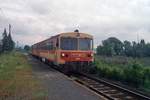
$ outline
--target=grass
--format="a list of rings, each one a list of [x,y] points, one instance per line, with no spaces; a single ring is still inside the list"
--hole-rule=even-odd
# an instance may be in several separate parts
[[[28,100],[32,99],[33,100],[45,100],[47,97],[47,92],[39,81],[39,80],[34,77],[32,73],[31,65],[29,64],[26,56],[18,52],[10,52],[12,53],[7,53],[0,55],[0,99],[6,99],[24,100]]]
[[[95,64],[97,67],[97,72],[100,77],[104,77],[110,79],[119,81],[127,84],[137,88],[140,89],[141,89],[149,93],[150,93],[150,65],[148,64],[148,60],[149,58],[145,59],[147,58],[134,59],[125,57],[104,57],[96,56]]]

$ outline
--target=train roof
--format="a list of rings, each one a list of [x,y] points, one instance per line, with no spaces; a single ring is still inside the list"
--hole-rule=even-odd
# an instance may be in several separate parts
[[[35,44],[34,45],[41,43],[50,39],[52,39],[58,37],[75,37],[79,36],[81,38],[91,38],[92,40],[93,36],[91,35],[86,33],[74,32],[67,32],[65,33],[61,33],[57,35],[53,36],[51,36],[51,37],[47,39],[42,41]]]
[[[82,38],[93,38],[93,36],[89,34],[85,33],[82,33],[78,32],[80,33],[76,32],[68,32],[66,33],[62,33],[58,35],[61,37],[77,37],[78,36]]]

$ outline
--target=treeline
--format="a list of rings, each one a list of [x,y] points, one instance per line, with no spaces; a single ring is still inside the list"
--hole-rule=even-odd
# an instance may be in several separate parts
[[[111,37],[107,39],[102,41],[102,45],[99,45],[97,48],[97,53],[98,55],[111,56],[120,56],[135,57],[149,57],[150,55],[150,43],[145,43],[145,39],[144,41],[143,39],[138,43],[134,41],[132,42],[125,40],[127,41],[122,42],[118,39],[114,37]]]
[[[5,27],[3,34],[2,32],[2,40],[0,40],[0,53],[7,52],[9,52],[13,50],[15,46],[15,43],[12,39],[11,33],[10,31],[8,35],[7,31]]]

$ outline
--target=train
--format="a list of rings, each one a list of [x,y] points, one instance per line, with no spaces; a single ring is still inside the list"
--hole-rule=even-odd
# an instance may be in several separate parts
[[[93,41],[93,36],[89,34],[85,33],[81,33],[77,30],[73,31],[75,32],[71,32],[61,33],[57,35],[51,37],[45,40],[32,45],[31,50],[31,54],[35,57],[39,58],[42,61],[47,63],[51,65],[54,65],[57,69],[61,70],[66,73],[73,72],[78,72],[86,70],[94,60]]]

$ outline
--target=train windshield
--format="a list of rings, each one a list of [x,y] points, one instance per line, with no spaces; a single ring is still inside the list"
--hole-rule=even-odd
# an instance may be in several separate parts
[[[61,49],[64,50],[77,50],[77,38],[67,38],[63,37],[62,39],[61,37]]]
[[[86,38],[79,38],[79,50],[92,50],[92,39]]]
[[[61,39],[61,45],[60,46],[62,50],[92,50],[92,39],[86,38],[70,38],[64,37],[62,38]]]

